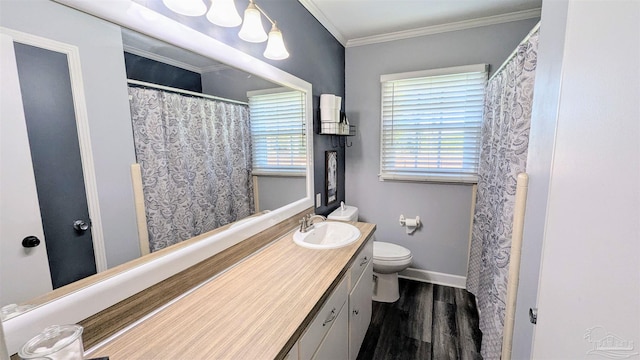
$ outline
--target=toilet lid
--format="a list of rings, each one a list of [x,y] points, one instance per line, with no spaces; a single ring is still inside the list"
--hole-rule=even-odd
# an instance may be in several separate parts
[[[387,260],[399,260],[406,259],[411,257],[411,251],[399,245],[383,242],[374,241],[373,246],[373,255],[374,259]]]

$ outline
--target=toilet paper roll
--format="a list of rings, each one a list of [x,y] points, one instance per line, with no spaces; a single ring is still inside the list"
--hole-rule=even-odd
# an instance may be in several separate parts
[[[419,224],[418,220],[414,219],[405,219],[405,226],[408,227],[417,227]]]
[[[321,117],[321,121],[324,122],[332,122],[336,123],[339,122],[339,118],[336,117],[336,109],[332,107],[321,107],[320,109]]]
[[[328,107],[335,108],[336,104],[336,96],[333,94],[321,94],[320,99],[320,106],[323,107]]]

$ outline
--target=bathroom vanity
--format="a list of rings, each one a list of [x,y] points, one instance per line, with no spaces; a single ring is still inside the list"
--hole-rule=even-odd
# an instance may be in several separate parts
[[[372,262],[372,235],[375,230],[375,224],[353,223],[361,232],[360,238],[353,244],[337,249],[318,250],[301,247],[294,243],[290,232],[154,313],[95,347],[87,350],[87,357],[109,356],[110,360],[125,359],[174,359],[178,358],[205,359],[329,359],[355,359],[371,318]]]
[[[373,243],[370,238],[365,243],[338,286],[324,303],[322,309],[318,311],[314,319],[288,354],[287,360],[318,359],[346,359],[355,360],[357,356],[371,319],[373,282]]]

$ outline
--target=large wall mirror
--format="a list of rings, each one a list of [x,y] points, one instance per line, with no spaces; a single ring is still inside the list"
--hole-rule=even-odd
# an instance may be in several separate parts
[[[76,115],[82,177],[85,181],[91,227],[96,233],[94,267],[99,276],[89,276],[76,283],[64,284],[50,295],[26,291],[20,283],[41,283],[52,288],[48,263],[41,267],[43,280],[24,280],[24,271],[32,266],[19,263],[35,251],[19,246],[10,250],[19,256],[9,262],[2,261],[2,284],[14,284],[20,294],[3,296],[2,305],[12,303],[36,305],[25,312],[2,321],[8,351],[13,354],[22,343],[48,325],[78,322],[283,220],[313,206],[313,166],[312,131],[306,131],[306,169],[304,173],[286,176],[263,173],[251,174],[253,196],[251,211],[238,214],[232,210],[214,234],[187,246],[170,246],[156,253],[144,256],[144,245],[140,243],[140,224],[136,218],[136,192],[131,179],[131,166],[139,157],[132,133],[136,130],[131,123],[130,103],[137,96],[132,89],[152,89],[182,96],[198,97],[168,89],[159,89],[141,80],[126,83],[137,65],[142,69],[160,68],[160,75],[167,75],[167,67],[189,72],[200,81],[202,93],[246,104],[250,94],[297,92],[302,100],[306,129],[312,129],[311,84],[131,1],[125,0],[105,2],[65,0],[11,3],[11,16],[36,11],[36,16],[2,20],[3,64],[5,64],[5,45],[12,46],[11,56],[18,60],[32,51],[46,51],[63,54],[62,62],[68,64],[71,110]],[[47,18],[66,17],[55,21],[67,22],[73,18],[74,23],[92,45],[74,43],[74,39],[61,36],[47,43],[50,25],[36,23],[46,14]],[[128,123],[119,118],[96,126],[93,119],[108,113],[112,118],[114,105]],[[2,139],[17,138],[11,131],[20,131],[6,127],[3,111]],[[118,127],[126,133],[120,143],[107,142]],[[101,70],[86,70],[90,63],[100,63],[96,59],[111,64]],[[12,152],[15,163],[30,160],[27,149],[23,154]],[[15,219],[3,208],[2,225],[11,224]],[[3,256],[8,255],[7,238],[2,236]],[[100,23],[103,30],[88,30],[87,25]],[[77,234],[83,231],[80,224],[71,229]],[[23,211],[38,212],[38,204]],[[116,65],[109,57],[119,53]],[[20,93],[5,99],[20,100]],[[117,163],[113,159],[119,156],[124,160]],[[3,187],[8,182],[3,173]],[[105,269],[109,276],[100,276]],[[3,189],[3,202],[7,192]],[[109,42],[100,44],[107,37]],[[44,236],[41,230],[36,236]]]

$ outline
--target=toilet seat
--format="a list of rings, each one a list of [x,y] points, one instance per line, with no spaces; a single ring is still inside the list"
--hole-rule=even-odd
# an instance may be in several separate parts
[[[394,260],[392,261],[410,259],[412,256],[410,250],[398,245],[390,243],[374,241],[373,246],[373,256],[374,260]]]

